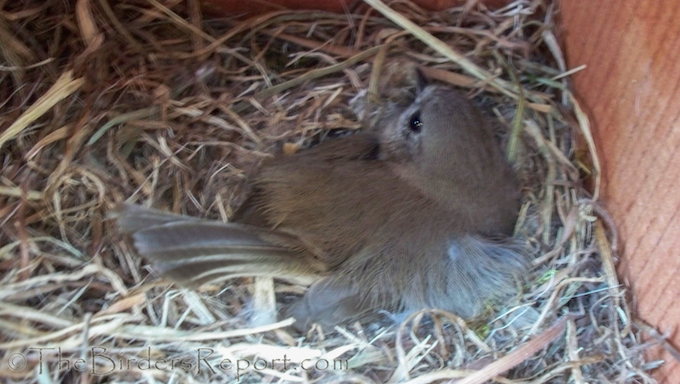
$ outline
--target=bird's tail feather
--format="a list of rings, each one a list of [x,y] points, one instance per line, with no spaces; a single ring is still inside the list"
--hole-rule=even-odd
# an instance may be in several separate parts
[[[109,215],[117,220],[121,232],[129,235],[137,253],[152,264],[153,269],[163,276],[186,286],[197,286],[214,281],[243,276],[266,276],[280,278],[309,284],[317,279],[324,268],[295,236],[283,232],[235,223],[227,223],[198,219],[186,216],[171,214],[130,204],[120,204]]]

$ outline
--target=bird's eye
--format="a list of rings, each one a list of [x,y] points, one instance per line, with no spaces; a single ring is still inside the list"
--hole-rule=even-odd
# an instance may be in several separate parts
[[[409,126],[410,130],[415,133],[419,133],[421,131],[423,124],[420,118],[420,111],[418,111],[411,116]]]

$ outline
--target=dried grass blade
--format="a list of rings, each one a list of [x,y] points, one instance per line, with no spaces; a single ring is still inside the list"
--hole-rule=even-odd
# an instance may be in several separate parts
[[[254,96],[258,100],[262,100],[310,80],[325,76],[345,69],[378,53],[382,46],[376,46],[358,54],[340,63],[319,69],[310,71],[305,74],[294,79],[277,85],[259,92]]]
[[[488,365],[483,369],[476,372],[455,384],[482,384],[500,375],[521,363],[532,356],[539,351],[547,346],[554,340],[564,332],[567,323],[571,318],[571,316],[566,316],[550,328],[522,346],[505,356]]]
[[[99,33],[90,8],[90,0],[78,0],[76,4],[76,14],[79,26],[80,33],[88,48],[97,49],[92,45],[101,44],[101,40],[98,39]]]
[[[426,31],[402,15],[396,12],[379,0],[363,0],[368,4],[398,25],[407,30],[416,37],[444,56],[461,66],[464,70],[481,80],[487,80],[492,79],[489,84],[504,94],[513,98],[517,98],[518,91],[517,87],[499,78],[493,78],[493,75],[486,70],[478,66],[467,58]]]
[[[572,93],[570,91],[568,94],[570,100],[573,105],[576,118],[579,124],[580,131],[584,135],[589,149],[595,172],[595,184],[592,201],[596,201],[599,198],[601,182],[601,166],[597,152],[597,150],[592,133],[589,119],[585,112],[582,109]]]
[[[22,114],[0,137],[0,149],[8,141],[16,137],[19,133],[44,114],[60,101],[72,94],[81,87],[84,82],[84,78],[72,79],[72,71],[67,71],[62,74],[52,87]]]

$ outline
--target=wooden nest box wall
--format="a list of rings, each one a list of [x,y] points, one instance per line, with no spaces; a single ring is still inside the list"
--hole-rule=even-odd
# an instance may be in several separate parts
[[[631,287],[637,315],[663,333],[668,333],[670,343],[677,347],[680,343],[680,251],[680,116],[680,67],[678,43],[680,36],[680,2],[673,0],[650,1],[586,2],[575,0],[561,0],[562,42],[570,67],[585,64],[588,68],[573,76],[574,90],[589,114],[603,167],[603,199],[619,230],[619,257],[618,272],[622,281]],[[669,354],[658,349],[651,352],[649,357],[665,359],[667,363],[655,374],[660,383],[680,383],[680,364]]]
[[[574,90],[591,119],[603,169],[603,201],[616,223],[619,236],[619,258],[618,272],[622,281],[632,288],[631,296],[637,309],[637,316],[669,336],[672,345],[680,345],[680,240],[680,112],[680,43],[680,2],[673,0],[627,0],[612,2],[593,2],[574,0],[561,0],[560,5],[561,37],[569,68],[586,65],[586,69],[573,76]],[[342,12],[345,6],[342,0],[317,1],[313,0],[271,0],[265,1],[203,0],[232,13],[257,12],[285,8],[306,9],[311,8]],[[668,362],[655,374],[660,383],[680,383],[680,365],[662,348],[650,351],[649,358],[662,358]],[[458,4],[458,0],[414,0],[422,6],[433,9],[442,9]],[[492,7],[510,3],[506,0],[484,1]]]

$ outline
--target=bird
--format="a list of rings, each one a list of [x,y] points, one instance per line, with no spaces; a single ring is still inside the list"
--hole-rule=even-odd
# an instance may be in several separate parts
[[[404,314],[429,308],[445,310],[467,319],[480,315],[490,299],[514,293],[529,261],[522,240],[512,235],[521,202],[518,177],[504,156],[493,129],[480,110],[460,91],[448,85],[432,84],[417,70],[414,96],[406,102],[389,101],[371,113],[374,123],[366,129],[347,136],[329,139],[292,155],[277,155],[263,164],[252,180],[252,192],[228,223],[173,214],[128,203],[119,204],[111,211],[121,233],[128,236],[137,254],[148,261],[158,274],[188,288],[240,276],[267,276],[311,285],[302,297],[282,310],[296,319],[295,328],[305,329],[315,323],[328,328],[381,311]],[[368,108],[362,103],[357,109],[364,113]]]

